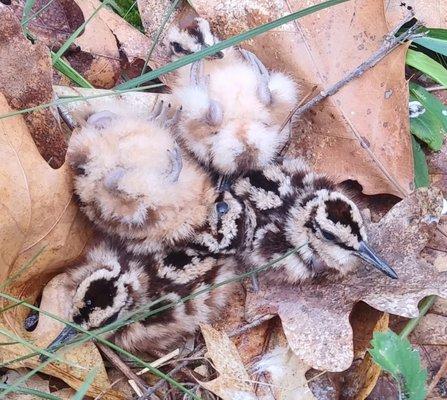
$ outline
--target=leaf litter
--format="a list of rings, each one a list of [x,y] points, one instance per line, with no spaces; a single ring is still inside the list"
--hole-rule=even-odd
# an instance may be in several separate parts
[[[322,388],[347,398],[365,398],[377,381],[378,371],[366,354],[372,331],[383,329],[387,315],[355,304],[362,300],[377,309],[408,317],[416,316],[418,300],[429,294],[446,295],[446,277],[444,271],[435,270],[442,262],[419,256],[435,230],[442,198],[439,191],[432,189],[416,192],[396,205],[379,222],[369,224],[369,234],[378,251],[399,273],[399,281],[392,282],[361,265],[352,275],[331,282],[325,281],[294,287],[269,283],[267,291],[266,275],[260,277],[260,291],[255,293],[249,285],[246,303],[241,295],[235,318],[217,324],[219,330],[229,332],[231,328],[266,314],[278,314],[283,325],[273,332],[285,332],[287,339],[282,341],[283,353],[270,353],[274,342],[269,324],[265,323],[234,340],[236,348],[224,333],[209,327],[202,328],[210,357],[220,375],[214,381],[201,383],[228,397],[225,388],[233,388],[245,381],[244,389],[252,396],[254,388],[250,368],[263,353],[289,360],[290,381],[306,385],[310,367],[325,371],[349,370],[342,374],[324,373],[326,388],[317,377],[310,382],[313,392],[322,394]],[[290,154],[305,154],[317,169],[331,173],[337,164],[339,182],[349,179],[359,181],[365,194],[384,193],[402,195],[383,175],[361,146],[366,144],[402,187],[409,190],[412,184],[412,158],[408,139],[407,94],[403,72],[405,47],[402,46],[358,80],[351,82],[340,92],[309,112],[296,124]],[[38,154],[20,117],[0,121],[6,170],[2,200],[5,212],[0,215],[2,230],[0,238],[5,244],[0,271],[3,277],[12,276],[43,246],[45,252],[8,288],[12,295],[34,299],[51,277],[75,261],[82,252],[91,230],[71,200],[70,174],[65,166],[53,171]],[[356,2],[355,14],[346,4],[316,14],[247,42],[244,46],[256,52],[269,67],[289,71],[305,89],[317,84],[323,89],[353,69],[383,43],[384,37],[392,25],[390,14],[384,15],[382,2]],[[142,13],[147,37],[104,6],[93,20],[106,49],[104,53],[97,47],[91,30],[86,29],[75,43],[81,47],[80,53],[110,59],[114,65],[90,69],[92,58],[81,59],[76,66],[76,48],[70,48],[66,58],[98,86],[111,88],[124,68],[123,60],[134,66],[141,66],[151,45],[161,8]],[[227,37],[308,5],[310,2],[205,2],[198,0],[192,2],[201,15],[209,18],[221,37]],[[54,4],[61,11],[60,31],[48,29],[49,13],[41,30],[30,22],[30,27],[48,45],[58,47],[100,3],[95,0],[76,2],[74,21],[58,0]],[[27,310],[17,306],[1,316],[0,325],[44,345],[59,323],[43,316],[34,332],[24,332],[22,322]],[[45,84],[45,103],[52,100],[50,58],[44,45],[21,42],[38,61],[34,64],[44,68],[28,76],[39,85]],[[85,365],[98,365],[102,368],[89,394],[96,394],[111,388],[100,357],[90,342],[80,358],[76,351],[67,351],[65,357]],[[45,289],[41,305],[45,310],[64,315],[63,303],[69,295],[58,290],[58,276]],[[436,343],[442,342],[441,329],[435,333],[436,324],[443,328],[446,319],[434,311],[414,334]],[[44,372],[61,378],[78,388],[87,374],[63,365],[50,365]],[[432,180],[445,189],[444,158],[435,154],[429,162]],[[155,96],[128,94],[119,97],[123,104],[135,105],[143,114],[145,107],[153,104]],[[107,104],[109,98],[73,103],[69,108],[84,115]],[[166,49],[160,43],[149,62],[149,67],[155,68],[167,62]],[[10,345],[1,350],[2,361],[28,353],[18,345]],[[98,92],[56,87],[58,95],[96,94]],[[186,7],[172,17],[174,21],[190,14]],[[148,11],[153,1],[140,0],[138,5]],[[119,398],[123,395],[112,390],[104,398]],[[3,99],[0,114],[8,113],[9,108]],[[287,399],[283,395],[276,386],[275,399]],[[315,398],[306,390],[299,400]],[[12,88],[7,86],[0,89],[7,97]],[[37,365],[34,358],[23,364],[29,367]],[[64,150],[59,150],[59,167],[62,163]],[[12,18],[1,4],[0,12]],[[13,104],[9,97],[10,106],[21,108],[27,106]],[[17,55],[17,64],[23,59],[23,52]],[[121,71],[115,68],[121,57]],[[43,5],[37,0],[34,11]],[[343,388],[340,378],[347,382]]]

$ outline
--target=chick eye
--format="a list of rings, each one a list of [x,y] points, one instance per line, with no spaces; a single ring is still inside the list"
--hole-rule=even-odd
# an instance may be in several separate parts
[[[332,233],[325,230],[321,230],[321,232],[323,236],[326,240],[332,241],[335,240],[336,237]]]
[[[173,48],[173,49],[176,53],[180,53],[185,50],[183,48],[178,42],[171,42],[171,44]]]
[[[93,303],[91,299],[87,299],[86,301],[85,299],[85,304],[87,307],[91,307]]]
[[[216,204],[216,210],[219,216],[225,215],[229,210],[229,206],[227,202],[221,201]]]

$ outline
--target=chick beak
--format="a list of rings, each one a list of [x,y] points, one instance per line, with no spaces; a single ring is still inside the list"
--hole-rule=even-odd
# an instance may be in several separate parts
[[[70,326],[67,325],[60,333],[56,338],[46,349],[49,352],[53,352],[77,335],[78,331],[74,328]],[[40,362],[46,361],[47,357],[45,355],[41,354],[39,358]]]
[[[214,54],[210,55],[205,58],[209,59],[222,59],[224,57],[224,53],[221,51],[219,51]],[[209,45],[205,44],[203,44],[201,50],[203,50],[210,47]]]
[[[383,260],[377,256],[371,248],[363,240],[360,244],[358,252],[356,254],[365,261],[373,266],[389,277],[393,279],[397,279],[398,277],[397,273]]]

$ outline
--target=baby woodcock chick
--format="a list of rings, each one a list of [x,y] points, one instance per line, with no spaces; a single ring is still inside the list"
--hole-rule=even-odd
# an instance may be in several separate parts
[[[241,253],[241,260],[248,268],[263,265],[294,249],[295,253],[276,263],[275,268],[283,268],[285,273],[278,275],[284,280],[294,283],[319,275],[337,272],[344,274],[350,271],[356,264],[356,258],[362,259],[392,278],[397,278],[397,274],[387,263],[377,256],[367,243],[367,235],[363,219],[357,206],[330,179],[314,173],[302,159],[287,159],[278,164],[271,165],[262,171],[252,171],[237,180],[234,185],[234,194],[250,204],[256,215],[256,219],[253,242]]]
[[[251,52],[235,48],[228,48],[222,52],[221,57],[202,60],[178,70],[172,94],[174,103],[183,107],[179,122],[176,126],[176,133],[182,145],[204,165],[222,175],[240,174],[248,170],[263,168],[273,161],[283,147],[290,135],[289,124],[283,125],[297,101],[297,87],[291,78],[281,72],[269,72],[259,59]],[[167,36],[174,56],[195,52],[218,41],[211,33],[208,22],[201,18],[196,18],[193,24],[182,29],[174,26]]]

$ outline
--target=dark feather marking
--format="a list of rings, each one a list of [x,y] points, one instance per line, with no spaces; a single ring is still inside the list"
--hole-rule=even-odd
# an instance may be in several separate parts
[[[265,175],[261,172],[263,171],[251,171],[251,172],[247,174],[247,176],[249,180],[251,185],[257,188],[266,190],[266,191],[275,193],[275,194],[279,196],[279,184],[265,177]]]
[[[352,211],[351,206],[344,201],[339,199],[334,200],[330,200],[326,201],[326,209],[329,219],[335,223],[340,223],[351,228],[351,232],[360,240],[362,240],[360,233],[360,229],[358,225],[352,218],[351,211]]]
[[[177,269],[182,269],[187,265],[191,263],[193,257],[187,255],[185,251],[179,250],[181,251],[173,251],[168,254],[163,260],[165,264],[172,266]]]
[[[335,186],[333,182],[329,179],[323,176],[318,176],[320,177],[316,177],[313,184],[316,191],[317,190],[323,189],[334,190],[335,188]]]
[[[267,231],[265,235],[262,239],[260,245],[261,253],[263,257],[269,258],[276,254],[282,254],[286,253],[289,249],[293,247],[288,241],[283,231],[275,232],[271,231]]]
[[[85,294],[84,299],[85,303],[87,300],[91,301],[92,305],[90,308],[98,307],[104,309],[113,304],[113,300],[116,295],[117,291],[115,284],[115,279],[110,280],[104,279],[99,279],[91,282]]]
[[[143,320],[141,322],[143,326],[148,326],[154,324],[160,323],[165,324],[172,322],[174,319],[174,309],[175,308],[171,307],[158,312],[156,314],[149,316]],[[149,307],[148,311],[154,311],[166,306],[173,304],[168,301],[162,301]]]

